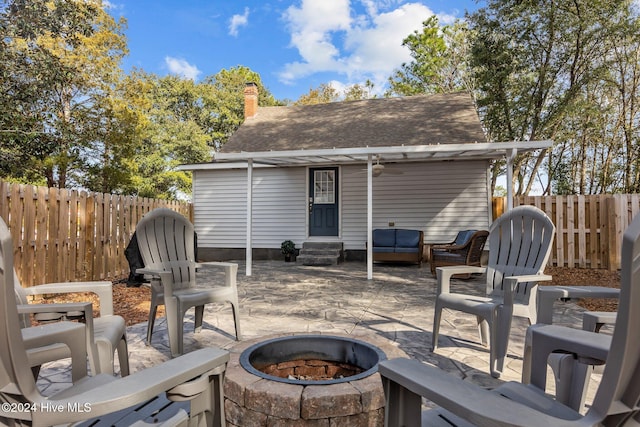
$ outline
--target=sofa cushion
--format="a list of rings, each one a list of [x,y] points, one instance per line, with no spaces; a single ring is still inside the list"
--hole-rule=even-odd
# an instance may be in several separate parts
[[[458,232],[458,233],[454,242],[455,245],[463,245],[469,241],[469,240],[477,230],[466,230]]]
[[[417,230],[412,230],[396,229],[396,243],[395,245],[397,249],[402,248],[412,248],[417,250],[419,246],[420,232]],[[395,251],[400,252],[399,249]]]
[[[372,236],[374,251],[377,246],[378,248],[385,247],[392,248],[387,252],[393,252],[393,249],[396,245],[396,229],[374,229]]]

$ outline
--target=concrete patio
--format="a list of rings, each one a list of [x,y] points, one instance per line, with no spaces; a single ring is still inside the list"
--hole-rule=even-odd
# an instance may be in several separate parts
[[[280,261],[259,261],[254,263],[252,277],[244,276],[244,263],[240,262],[238,282],[243,340],[285,333],[313,333],[349,335],[356,337],[375,337],[410,357],[437,366],[457,376],[489,388],[509,380],[520,381],[524,335],[527,324],[526,320],[515,317],[505,371],[499,380],[489,377],[488,350],[480,344],[474,317],[462,313],[447,311],[443,313],[439,349],[433,354],[430,349],[436,281],[425,264],[420,268],[414,265],[374,265],[374,280],[367,280],[366,264],[351,262],[329,267],[308,267]],[[229,349],[238,344],[234,337],[234,326],[229,304],[206,306],[202,333],[193,334],[192,309],[185,324],[185,352],[208,346],[217,346]],[[129,356],[132,373],[169,359],[165,319],[157,319],[151,347],[145,345],[146,323],[128,327]],[[46,395],[68,386],[70,379],[67,360],[44,365],[38,384]],[[554,323],[580,327],[582,309],[573,303],[556,303]],[[468,280],[455,280],[452,289],[467,293],[483,294],[484,278],[478,277]],[[220,280],[221,276],[217,270],[207,267],[199,272],[201,283]],[[589,391],[592,396],[597,383],[596,375]],[[551,391],[554,382],[548,381]]]

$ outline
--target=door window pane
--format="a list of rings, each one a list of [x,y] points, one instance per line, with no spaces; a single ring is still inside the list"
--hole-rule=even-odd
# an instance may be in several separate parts
[[[314,171],[314,204],[331,204],[335,203],[335,171],[331,170],[324,171]]]

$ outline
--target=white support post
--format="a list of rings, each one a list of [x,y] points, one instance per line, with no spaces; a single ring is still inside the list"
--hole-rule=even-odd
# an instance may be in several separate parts
[[[373,201],[372,203],[373,195],[373,162],[372,155],[368,154],[367,171],[367,280],[373,280],[373,243],[372,239],[373,223],[372,217]]]
[[[246,241],[246,276],[252,276],[252,201],[253,193],[252,189],[253,175],[253,160],[249,158],[247,165],[247,207],[246,212],[247,218]]]
[[[507,196],[507,205],[506,212],[510,211],[513,207],[513,163],[515,159],[517,153],[517,149],[514,148],[507,150],[506,162],[507,162],[506,166]]]

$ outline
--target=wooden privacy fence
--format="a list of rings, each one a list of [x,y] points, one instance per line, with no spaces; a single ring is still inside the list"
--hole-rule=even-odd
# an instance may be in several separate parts
[[[622,235],[634,216],[640,212],[640,194],[617,195],[582,195],[559,196],[521,196],[514,198],[514,206],[525,205],[533,205],[546,212],[556,226],[556,235],[549,263],[555,266],[616,270],[620,268]],[[504,197],[493,198],[493,213],[495,218],[504,211],[506,204]]]
[[[192,204],[183,202],[96,193],[7,183],[0,180],[0,215],[9,227],[13,238],[15,268],[24,286],[55,282],[102,280],[113,280],[129,274],[129,267],[124,253],[139,219],[146,213],[158,207],[168,207],[181,213],[192,220]]]

